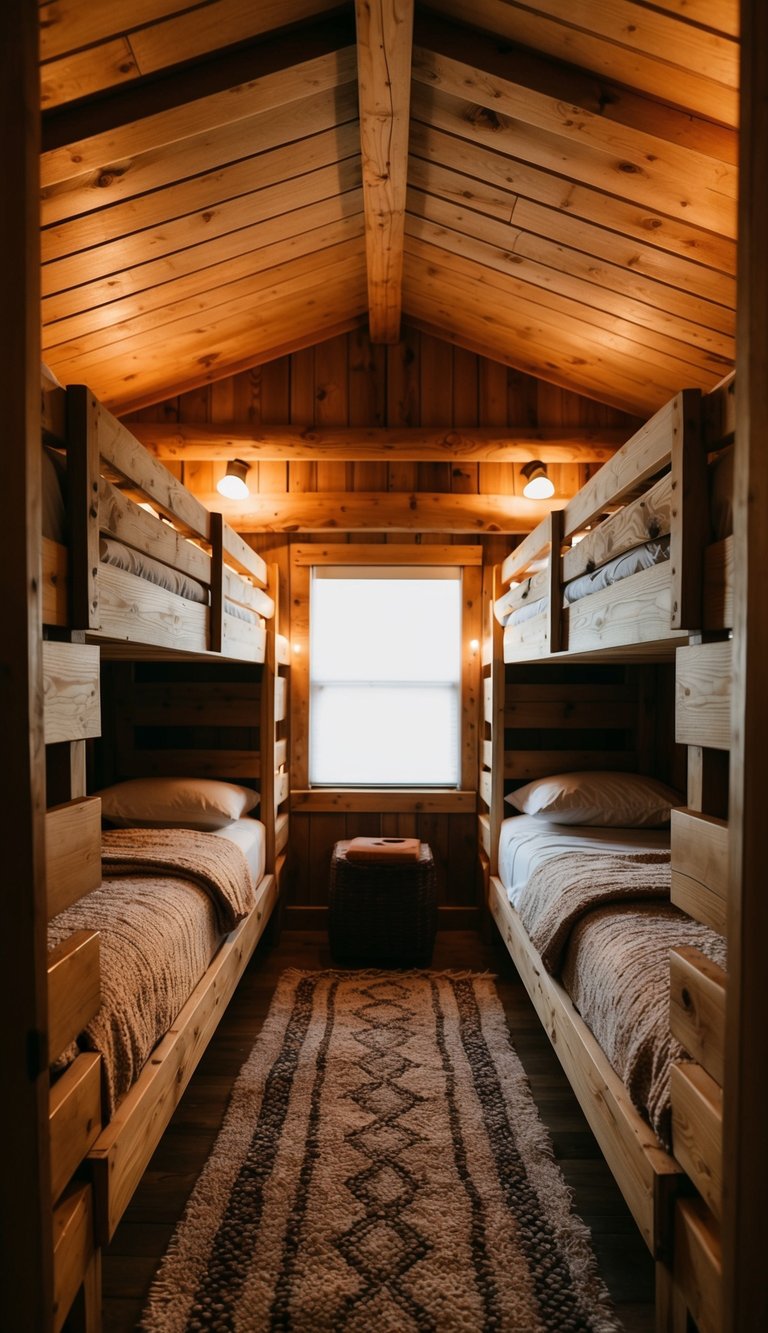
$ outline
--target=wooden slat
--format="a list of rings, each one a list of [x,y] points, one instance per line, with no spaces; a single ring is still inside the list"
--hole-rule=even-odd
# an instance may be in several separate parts
[[[51,1197],[55,1203],[101,1130],[101,1057],[95,1052],[84,1052],[73,1062],[52,1087],[50,1099]]]
[[[731,745],[731,712],[732,646],[728,641],[679,648],[676,657],[676,693],[675,738],[679,744],[709,747],[728,750]]]
[[[215,493],[202,493],[201,498],[213,508],[219,505],[229,523],[238,531],[250,532],[333,531],[403,532],[416,531],[474,533],[529,531],[549,509],[549,502],[528,500],[510,495],[476,495],[417,492],[411,495],[381,492],[330,492],[321,494],[253,495],[243,502],[224,501]]]
[[[521,159],[508,138],[512,152],[507,158],[497,140],[506,136],[489,125],[487,147],[474,130],[471,104],[433,90],[413,88],[412,105],[410,183],[508,223],[512,211],[521,210],[519,225],[550,236],[553,240],[636,269],[638,273],[719,303],[732,311],[735,304],[735,242],[680,220],[663,216],[652,208],[639,211],[625,200],[571,180],[569,184],[569,209],[562,210],[562,180],[557,176]],[[684,307],[693,316],[693,307]]]
[[[658,1255],[669,1238],[665,1236],[666,1210],[678,1176],[678,1167],[663,1150],[652,1130],[635,1109],[628,1093],[558,981],[547,974],[498,878],[491,878],[490,906],[494,919],[615,1178],[651,1252]]]
[[[288,759],[288,743],[287,738],[283,737],[275,742],[274,751],[274,762],[276,771],[287,763]]]
[[[729,852],[728,825],[726,821],[686,809],[671,811],[672,902],[690,915],[721,932],[725,930],[729,876],[728,857]]]
[[[224,941],[213,961],[135,1083],[88,1155],[94,1178],[97,1235],[104,1244],[112,1235],[186,1086],[217,1025],[273,909],[276,896],[274,878],[267,874],[258,886],[256,904],[250,915]]]
[[[99,487],[99,522],[101,531],[188,575],[207,586],[211,581],[211,560],[207,552],[187,540],[184,535],[141,508],[102,477]]]
[[[289,817],[287,813],[282,813],[277,816],[275,823],[275,850],[277,856],[287,845],[289,834]]]
[[[276,808],[288,798],[290,791],[289,776],[287,772],[281,772],[276,774],[274,787],[275,795],[275,802]]]
[[[626,439],[626,431],[610,427],[531,427],[510,425],[506,427],[461,427],[447,431],[429,427],[310,427],[254,425],[242,421],[216,424],[132,422],[131,431],[157,458],[173,461],[225,461],[238,456],[246,462],[311,460],[344,461],[372,461],[401,460],[429,462],[524,462],[538,460],[555,463],[606,461]]]
[[[201,726],[230,727],[258,725],[260,713],[260,684],[248,682],[220,682],[213,691],[209,682],[175,682],[171,684],[151,682],[137,684],[133,709],[133,719],[136,726],[169,727],[188,727]]]
[[[589,23],[579,23],[566,0],[550,0],[523,8],[498,0],[479,0],[473,10],[473,21],[490,32],[601,76],[600,87],[606,79],[650,95],[707,117],[715,112],[718,120],[730,125],[737,124],[738,101],[731,88],[713,84],[705,51],[710,48],[713,36],[694,26],[677,22],[684,7],[675,0],[665,0],[654,9],[672,9],[674,18],[650,12],[648,25],[627,0],[601,5],[589,15]],[[698,22],[716,31],[738,35],[738,12],[730,6],[698,4],[696,10]],[[463,21],[467,12],[463,0],[444,0],[441,11]],[[688,53],[696,48],[699,31],[704,38],[698,59]],[[654,44],[648,52],[648,33],[654,34]],[[731,43],[723,43],[724,50],[728,51]]]
[[[188,775],[206,777],[241,779],[257,779],[261,771],[261,759],[258,751],[214,749],[169,749],[145,751],[134,750],[120,759],[126,776],[134,777],[161,775],[165,776]]]
[[[48,641],[43,644],[43,667],[45,710],[45,744],[86,739],[100,735],[101,725],[99,683],[99,648],[82,644]]]
[[[261,587],[265,589],[267,582],[267,568],[264,560],[256,551],[225,523],[223,529],[223,549],[226,558]]]
[[[490,859],[492,850],[490,818],[487,814],[480,814],[478,818],[478,836],[480,844],[486,855]]]
[[[177,479],[142,447],[127,428],[91,395],[92,409],[94,413],[98,452],[101,457],[146,495],[147,499],[178,524],[207,540],[209,533],[209,513]]]
[[[79,898],[101,884],[101,800],[97,797],[89,797],[74,800],[51,809],[46,813],[46,863],[47,907],[49,920]]]
[[[287,715],[287,683],[285,677],[276,677],[274,681],[274,719],[275,723],[283,721]]]
[[[700,1333],[723,1333],[722,1265],[720,1231],[711,1214],[700,1199],[690,1198],[677,1201],[675,1213],[674,1278]]]
[[[516,135],[540,144],[538,161],[545,166],[558,154],[567,161],[571,174],[608,193],[619,193],[614,182],[615,168],[609,158],[619,150],[629,169],[620,193],[643,206],[659,207],[670,216],[686,217],[686,208],[700,225],[732,237],[736,230],[736,170],[695,151],[690,144],[683,147],[647,133],[634,125],[618,125],[607,117],[578,108],[578,135],[574,135],[573,104],[549,76],[547,88],[535,82],[540,64],[527,54],[498,50],[498,42],[431,19],[417,25],[413,57],[413,79],[491,110],[498,122],[502,117],[512,119]]]
[[[399,335],[402,298],[403,234],[406,191],[414,0],[356,0],[357,54],[369,305],[369,332],[372,343],[395,343]]]
[[[671,524],[672,475],[668,472],[645,494],[627,504],[618,512],[597,525],[563,555],[563,581],[567,582],[598,567],[626,551],[634,547],[669,533]]]
[[[685,946],[670,951],[670,1032],[721,1087],[724,1078],[726,973],[697,949]]]
[[[538,750],[534,751],[516,750],[505,754],[504,765],[504,778],[509,779],[530,779],[549,776],[565,772],[592,770],[630,771],[636,767],[637,757],[635,751],[587,750]]]
[[[91,1184],[75,1184],[60,1201],[53,1214],[53,1268],[54,1272],[53,1333],[60,1333],[79,1288],[97,1260],[95,1250],[93,1197]],[[90,1318],[98,1318],[97,1312],[92,1310]]]
[[[74,934],[49,953],[47,966],[48,984],[48,1036],[50,1060],[56,1059],[82,1030],[98,1010],[100,1003],[99,942],[98,931],[82,931]]]
[[[490,772],[482,771],[479,776],[479,795],[487,807],[490,807],[492,803],[492,780]]]
[[[518,696],[518,686],[513,684],[507,690],[504,711],[504,728],[530,729],[534,728],[563,730],[574,729],[629,729],[635,724],[636,706],[632,700],[622,701],[571,698],[571,685],[557,687],[558,698],[535,700]]]
[[[359,791],[331,789],[313,789],[303,790],[294,788],[290,791],[292,812],[338,813],[343,812],[415,813],[433,813],[456,812],[474,813],[476,806],[476,791],[444,790],[393,791],[388,789],[371,789]]]
[[[286,666],[290,664],[291,657],[290,650],[290,644],[287,637],[281,634],[276,634],[274,651],[276,664]]]
[[[704,557],[703,613],[702,618],[704,631],[715,632],[731,628],[733,624],[734,606],[734,569],[733,536],[729,535],[724,540],[710,544],[705,548]]]
[[[544,553],[549,553],[551,536],[548,514],[516,547],[504,561],[501,570],[501,579],[503,583],[507,583],[525,572],[530,564]]]
[[[130,160],[193,136],[244,120],[256,113],[287,106],[320,91],[350,82],[354,78],[355,51],[352,45],[339,45],[337,35],[325,52],[297,62],[295,42],[284,41],[263,50],[258,71],[250,59],[250,78],[243,68],[240,79],[233,79],[222,60],[220,67],[224,76],[220,90],[201,96],[203,85],[200,73],[192,83],[189,76],[167,81],[160,96],[167,105],[153,114],[147,114],[146,96],[120,94],[108,109],[100,108],[98,117],[87,110],[58,118],[47,130],[41,164],[41,180],[44,188],[80,177],[87,171],[100,172],[105,163]],[[183,58],[180,54],[172,52],[174,62]]]
[[[483,720],[488,724],[492,724],[494,717],[494,704],[493,681],[491,677],[486,677],[483,682]]]
[[[252,662],[263,662],[267,635],[264,627],[246,622],[231,614],[225,614],[223,625],[223,641],[222,656]]]
[[[599,471],[566,506],[564,521],[565,537],[570,536],[592,521],[609,506],[620,502],[627,492],[634,490],[671,462],[674,438],[682,432],[684,419],[682,395],[678,395],[658,411]]]
[[[667,565],[661,564],[640,572],[598,593],[594,593],[568,606],[562,614],[568,631],[563,644],[572,654],[626,645],[659,642],[668,646],[685,638],[685,631],[670,629],[672,594],[670,571]]]
[[[318,542],[310,545],[295,544],[291,548],[292,560],[300,566],[347,564],[372,565],[419,565],[482,566],[482,546],[428,544],[424,545],[403,545],[391,543],[373,545],[356,542],[352,545],[335,545]]]
[[[712,1078],[696,1063],[672,1064],[670,1075],[670,1090],[672,1110],[672,1138],[673,1154],[689,1176],[715,1217],[719,1218],[722,1204],[722,1091]]]
[[[67,626],[69,613],[69,594],[68,579],[69,555],[67,547],[43,536],[42,541],[42,624],[47,625]]]
[[[99,571],[99,634],[106,639],[158,646],[189,652],[204,652],[209,649],[209,608],[153,584],[127,571],[103,564]]]

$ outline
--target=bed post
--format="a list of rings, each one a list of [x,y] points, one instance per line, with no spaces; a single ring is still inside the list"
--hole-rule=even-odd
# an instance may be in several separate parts
[[[222,514],[218,512],[211,512],[210,517],[211,570],[209,644],[211,651],[221,652],[223,648],[224,632],[224,537],[223,530],[224,522]]]
[[[67,456],[68,512],[71,531],[70,597],[71,624],[78,630],[98,629],[100,625],[98,583],[99,559],[99,502],[100,456],[98,442],[98,404],[88,389],[81,385],[73,385],[67,389]]]
[[[0,118],[4,127],[1,156],[7,205],[0,212],[0,301],[11,336],[7,338],[0,373],[5,439],[0,455],[0,545],[4,590],[3,634],[0,649],[0,695],[4,732],[4,827],[8,832],[3,865],[6,882],[4,937],[8,944],[0,974],[0,1058],[3,1070],[2,1131],[6,1152],[0,1185],[0,1214],[7,1220],[0,1249],[0,1283],[3,1326],[17,1333],[45,1333],[51,1326],[53,1301],[48,1114],[45,869],[44,819],[45,795],[41,621],[41,509],[39,159],[40,155],[37,8],[24,0],[7,0],[0,8]]]
[[[562,626],[563,622],[562,601],[563,597],[562,586],[562,561],[561,557],[564,527],[564,512],[560,510],[551,510],[549,517],[549,544],[548,585],[548,631],[549,653],[559,652],[562,647]]]
[[[672,485],[671,538],[670,542],[672,587],[671,628],[701,630],[703,613],[703,576],[704,554],[708,534],[707,455],[702,426],[701,390],[685,390],[678,394],[671,457]]]

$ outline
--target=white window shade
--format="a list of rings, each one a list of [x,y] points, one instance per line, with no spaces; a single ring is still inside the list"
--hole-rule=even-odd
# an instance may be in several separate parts
[[[313,785],[416,786],[458,786],[459,780],[461,669],[461,584],[459,570],[404,570],[323,570],[313,579],[310,616],[310,781]]]

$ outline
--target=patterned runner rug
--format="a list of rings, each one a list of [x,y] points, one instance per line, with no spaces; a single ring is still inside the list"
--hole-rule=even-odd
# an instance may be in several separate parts
[[[147,1330],[230,1330],[305,1333],[482,1333],[614,1333],[619,1328],[597,1275],[586,1228],[571,1210],[569,1195],[509,1039],[501,1003],[489,978],[425,973],[288,973],[281,978],[267,1021],[236,1083],[224,1125],[153,1286],[142,1326]]]

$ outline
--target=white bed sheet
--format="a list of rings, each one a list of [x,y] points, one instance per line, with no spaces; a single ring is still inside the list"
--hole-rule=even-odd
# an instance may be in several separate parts
[[[554,857],[568,851],[615,852],[644,850],[669,847],[669,829],[658,830],[592,827],[557,824],[532,815],[521,815],[504,820],[501,827],[499,846],[499,875],[513,906],[518,907],[529,879],[534,870]]]
[[[253,887],[255,888],[263,877],[265,868],[265,828],[262,822],[252,818],[243,817],[213,832],[214,836],[227,838],[238,846],[243,851],[251,873]]]

